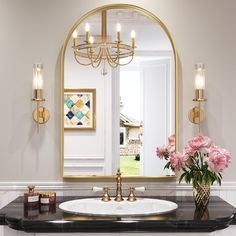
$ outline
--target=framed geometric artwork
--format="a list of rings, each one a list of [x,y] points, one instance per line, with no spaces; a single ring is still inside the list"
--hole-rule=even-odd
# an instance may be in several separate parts
[[[67,130],[95,130],[96,128],[96,89],[64,89],[64,129]]]

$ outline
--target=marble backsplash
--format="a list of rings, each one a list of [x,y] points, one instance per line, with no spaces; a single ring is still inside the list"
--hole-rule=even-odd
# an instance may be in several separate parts
[[[94,186],[99,186],[103,187],[106,186],[110,188],[109,192],[111,196],[115,196],[115,183],[74,183],[69,182],[67,183],[63,182],[57,183],[59,182],[29,183],[20,183],[0,183],[0,209],[19,196],[23,196],[24,192],[27,191],[27,184],[34,184],[37,191],[55,191],[57,194],[57,196],[94,196],[99,197],[103,193],[97,192],[93,193],[92,188]],[[134,186],[145,186],[147,190],[143,193],[136,193],[136,195],[141,197],[144,196],[164,196],[166,195],[171,196],[175,195],[184,196],[192,196],[192,189],[191,185],[171,183],[142,183],[123,183],[123,196],[127,196],[129,187]],[[219,196],[223,199],[228,202],[232,205],[236,207],[236,182],[223,182],[221,186],[214,185],[211,189],[211,195]]]

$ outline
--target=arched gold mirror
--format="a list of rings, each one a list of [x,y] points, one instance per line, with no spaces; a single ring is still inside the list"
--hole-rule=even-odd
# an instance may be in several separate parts
[[[156,147],[166,145],[169,136],[176,135],[176,147],[178,142],[177,125],[177,56],[175,45],[168,30],[159,18],[144,9],[133,5],[121,4],[114,4],[105,6],[92,10],[80,18],[74,25],[69,32],[62,50],[61,63],[61,152],[62,174],[64,178],[87,177],[105,177],[113,176],[120,167],[123,175],[138,178],[143,177],[162,177],[173,176],[173,172],[164,170],[165,161],[156,157]]]

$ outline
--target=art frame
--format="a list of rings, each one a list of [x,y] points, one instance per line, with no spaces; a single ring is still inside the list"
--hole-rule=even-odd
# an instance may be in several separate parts
[[[96,130],[96,89],[84,88],[82,89],[64,89],[64,130],[72,130],[76,131],[85,130],[92,130],[90,131]]]

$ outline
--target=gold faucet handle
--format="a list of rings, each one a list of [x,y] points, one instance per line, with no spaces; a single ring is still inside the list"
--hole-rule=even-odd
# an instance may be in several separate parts
[[[103,190],[104,192],[101,200],[105,202],[107,202],[111,200],[110,196],[108,192],[109,188],[108,187],[104,187]]]
[[[143,192],[147,189],[144,187],[130,187],[129,189],[130,191],[127,201],[134,202],[132,201],[136,201],[136,197],[134,193],[134,191],[141,192]]]
[[[135,189],[134,187],[130,187],[129,189],[130,191],[127,201],[133,202],[136,201],[136,197],[134,193]]]
[[[93,192],[102,192],[103,190],[103,195],[101,200],[107,202],[111,200],[110,197],[109,193],[108,192],[109,188],[107,187],[95,187],[95,186],[92,188]]]

